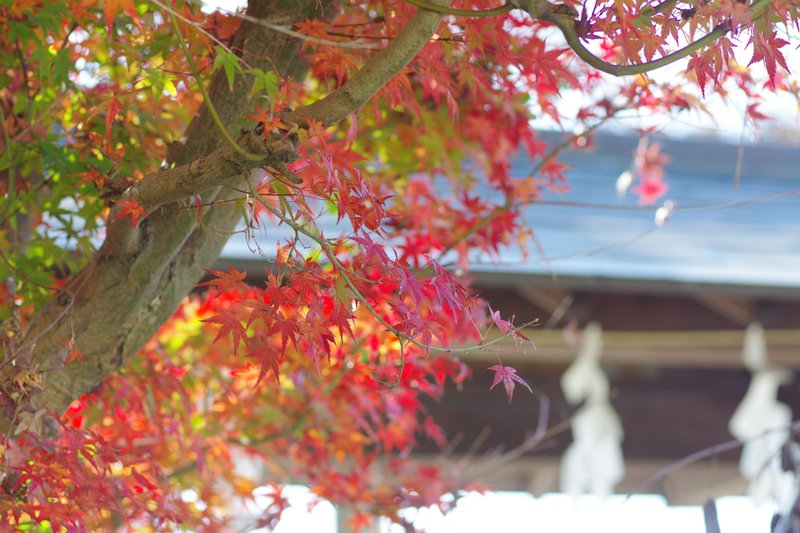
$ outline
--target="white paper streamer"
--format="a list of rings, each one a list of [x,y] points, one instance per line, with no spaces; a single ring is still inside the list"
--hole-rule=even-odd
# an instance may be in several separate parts
[[[797,481],[792,473],[782,471],[780,464],[780,449],[789,437],[789,426],[792,420],[792,410],[777,400],[778,388],[792,376],[787,371],[770,367],[767,358],[767,348],[762,327],[754,322],[746,330],[742,356],[745,365],[753,374],[749,388],[729,423],[729,430],[733,436],[744,443],[740,460],[740,472],[749,482],[748,494],[759,504],[771,500],[775,502],[780,510],[786,510],[793,502],[798,490]]]
[[[574,440],[562,456],[561,473],[561,489],[565,492],[576,496],[586,492],[605,497],[613,493],[614,485],[623,479],[625,470],[621,446],[623,431],[621,423],[609,400],[609,382],[599,363],[602,347],[602,329],[597,323],[590,323],[583,332],[580,354],[562,377],[561,384],[566,400],[574,405],[586,401],[571,423]]]

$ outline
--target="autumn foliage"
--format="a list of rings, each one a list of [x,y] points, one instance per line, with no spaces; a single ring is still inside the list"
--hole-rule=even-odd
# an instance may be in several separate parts
[[[443,446],[448,440],[424,406],[470,373],[458,354],[488,346],[487,328],[528,343],[518,325],[485,306],[467,283],[471,258],[498,258],[507,247],[526,247],[533,234],[520,215],[542,198],[568,189],[559,153],[591,144],[591,132],[606,122],[637,114],[703,112],[702,98],[745,95],[747,120],[767,119],[758,108],[766,91],[799,92],[785,58],[790,30],[797,29],[797,3],[787,0],[677,2],[637,0],[578,2],[459,0],[453,2],[408,0],[275,2],[255,0],[242,12],[202,11],[198,2],[142,0],[1,0],[0,5],[0,194],[0,317],[2,321],[0,527],[47,531],[153,530],[242,530],[236,514],[258,485],[270,485],[273,504],[246,526],[274,526],[286,505],[280,482],[307,483],[318,496],[354,509],[354,526],[380,514],[402,523],[403,508],[436,505],[446,510],[461,493],[477,485],[412,458],[413,449],[425,438]],[[658,144],[643,142],[636,153],[632,189],[644,203],[656,203],[667,187]],[[211,266],[231,234],[242,235],[264,267],[255,275]],[[520,376],[501,359],[488,370],[510,400],[535,377]],[[542,143],[531,119],[578,128],[557,145]],[[511,159],[521,153],[532,160],[529,173],[512,173]],[[584,97],[580,109],[564,109],[561,96],[579,91]],[[679,74],[662,79],[655,70],[677,62]]]

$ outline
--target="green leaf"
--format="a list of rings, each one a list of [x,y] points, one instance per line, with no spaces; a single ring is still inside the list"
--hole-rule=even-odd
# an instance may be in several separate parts
[[[29,20],[31,25],[46,31],[55,33],[60,31],[65,20],[69,18],[68,11],[64,3],[54,2],[46,2],[35,13],[31,13]]]
[[[279,90],[280,80],[277,74],[271,70],[266,72],[259,68],[254,68],[247,71],[254,77],[253,85],[251,91],[254,94],[265,92],[270,101]]]
[[[652,25],[652,20],[653,11],[648,11],[632,19],[633,25],[640,29],[646,30]]]
[[[18,23],[12,22],[8,24],[8,38],[9,42],[16,40],[18,40],[24,43],[30,40],[35,40],[36,36],[31,27],[26,23]]]
[[[157,68],[155,68],[146,70],[148,75],[147,80],[151,87],[152,92],[155,98],[160,98],[165,92],[174,97],[177,95],[177,90],[173,82],[174,76],[171,74],[164,72]]]
[[[243,73],[243,72],[239,63],[239,58],[234,54],[226,50],[220,46],[216,46],[215,49],[217,53],[213,65],[214,71],[221,67],[224,69],[230,89],[232,90],[236,72]]]
[[[112,170],[114,166],[114,162],[109,159],[95,159],[91,161],[91,165],[99,171],[104,174],[109,174]]]
[[[272,180],[271,185],[275,190],[279,197],[279,202],[283,213],[291,212],[291,206],[287,200],[291,195],[291,194],[284,184],[279,180]]]
[[[351,306],[353,300],[357,299],[356,295],[342,277],[336,279],[335,288],[335,298],[344,306],[348,308]]]
[[[74,63],[70,55],[70,49],[64,48],[57,52],[54,61],[54,83],[57,84],[67,83],[70,81],[69,76],[71,71],[74,67]]]

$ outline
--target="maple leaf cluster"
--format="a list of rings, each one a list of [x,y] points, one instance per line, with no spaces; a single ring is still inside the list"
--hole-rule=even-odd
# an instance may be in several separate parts
[[[8,458],[24,452],[27,462],[9,469],[3,488],[16,497],[0,499],[0,512],[14,525],[45,519],[56,529],[97,530],[113,521],[134,528],[148,524],[169,531],[177,525],[199,529],[228,527],[230,496],[253,502],[255,489],[273,477],[299,479],[321,496],[352,507],[366,515],[384,515],[399,519],[398,512],[408,506],[444,505],[448,494],[457,495],[477,486],[448,478],[437,468],[409,460],[409,453],[420,440],[430,439],[443,446],[445,436],[426,412],[425,399],[439,399],[447,382],[460,383],[469,375],[466,365],[449,355],[428,356],[414,347],[407,348],[402,366],[398,364],[395,338],[369,317],[354,320],[349,337],[331,339],[324,364],[309,366],[306,342],[329,342],[316,337],[320,330],[311,323],[308,331],[275,332],[274,338],[266,338],[239,305],[242,297],[260,310],[264,302],[260,289],[245,286],[233,274],[217,278],[219,288],[188,300],[144,350],[141,358],[124,373],[111,378],[99,390],[76,401],[60,419],[61,435],[56,441],[28,434],[5,450]],[[237,353],[239,325],[246,329],[241,335],[280,354],[280,381],[263,379],[263,364],[274,370],[259,351],[251,351],[246,358]],[[266,521],[277,511],[271,506],[253,521]],[[282,335],[297,335],[281,350]],[[230,334],[216,322],[232,324]],[[197,496],[187,500],[187,489]]]
[[[700,96],[744,94],[747,120],[768,119],[759,108],[767,91],[800,92],[787,75],[785,26],[798,26],[796,6],[789,2],[660,2],[620,0],[558,6],[533,1],[525,11],[488,0],[457,0],[451,12],[412,61],[401,66],[364,107],[334,126],[309,118],[296,123],[285,118],[358,79],[357,73],[412,23],[420,1],[328,2],[321,17],[274,24],[239,13],[204,13],[192,2],[0,1],[0,148],[0,259],[3,362],[0,368],[0,412],[18,425],[0,450],[0,515],[8,526],[73,531],[112,529],[242,529],[230,516],[232,496],[250,502],[258,485],[270,485],[272,503],[252,524],[275,526],[287,505],[278,480],[299,479],[321,497],[355,508],[355,526],[378,514],[402,523],[402,508],[437,505],[445,511],[470,484],[410,457],[423,438],[444,446],[447,438],[424,406],[468,377],[468,367],[452,353],[486,346],[479,329],[490,322],[517,341],[529,341],[520,329],[481,302],[465,282],[472,257],[500,258],[508,247],[526,248],[530,231],[523,216],[524,208],[568,188],[561,151],[591,145],[591,132],[611,120],[637,113],[704,111]],[[56,320],[72,320],[73,292],[95,282],[91,268],[99,241],[125,235],[113,252],[180,228],[158,227],[156,219],[168,210],[190,211],[199,231],[217,232],[207,213],[231,201],[239,206],[248,243],[265,257],[261,280],[233,268],[211,271],[202,296],[189,297],[134,359],[60,413],[32,407],[51,373],[84,367],[82,323],[58,340],[59,358],[42,366],[24,332],[43,309],[65,309]],[[253,88],[241,111],[266,136],[300,142],[292,163],[268,165],[225,187],[226,200],[188,189],[185,200],[157,207],[141,204],[129,194],[147,177],[181,158],[182,135],[203,104],[206,82],[218,73],[211,90],[229,91],[246,78]],[[239,32],[251,23],[301,43],[293,71],[308,68],[307,79],[293,79],[272,66],[274,58],[257,57],[261,65],[244,63]],[[664,160],[656,144],[642,144],[635,154],[639,200],[649,204],[665,193]],[[531,124],[537,118],[580,127],[556,146],[544,144]],[[517,384],[532,390],[526,380],[501,360],[489,369],[511,400]],[[662,81],[648,71],[685,56],[686,72]],[[734,48],[740,42],[753,53],[747,69],[735,63]],[[584,96],[580,109],[565,110],[563,95],[578,91]],[[634,76],[609,86],[601,72]],[[258,477],[244,472],[243,462],[258,466]],[[523,157],[529,169],[511,163]],[[128,281],[141,275],[138,263]]]

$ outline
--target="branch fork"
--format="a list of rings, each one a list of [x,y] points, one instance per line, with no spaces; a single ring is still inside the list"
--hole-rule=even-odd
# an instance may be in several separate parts
[[[217,187],[226,185],[235,180],[240,179],[243,173],[259,167],[285,168],[285,166],[297,160],[298,136],[282,131],[274,132],[264,135],[264,125],[260,124],[254,128],[243,131],[237,142],[240,148],[251,154],[259,154],[260,159],[248,158],[239,151],[230,146],[223,147],[206,156],[179,167],[160,170],[146,176],[126,191],[124,197],[134,200],[140,205],[150,209],[196,195],[202,194]]]

